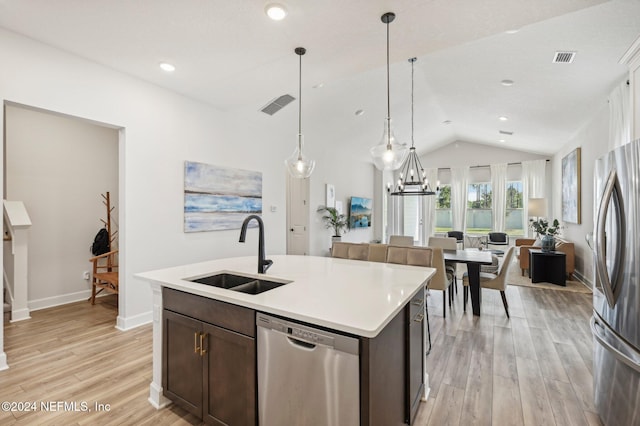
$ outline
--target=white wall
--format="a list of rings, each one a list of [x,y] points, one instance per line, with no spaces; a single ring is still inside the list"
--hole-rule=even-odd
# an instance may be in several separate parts
[[[259,171],[263,173],[263,206],[277,206],[277,212],[271,213],[267,207],[263,215],[266,228],[268,254],[285,253],[285,181],[282,162],[294,145],[280,142],[290,140],[272,129],[268,129],[187,98],[4,30],[0,30],[0,50],[4,59],[0,71],[0,99],[109,124],[122,129],[119,142],[120,162],[119,200],[114,200],[120,209],[121,288],[119,326],[127,329],[150,320],[150,292],[147,283],[132,276],[137,272],[220,257],[257,254],[256,237],[249,234],[247,244],[237,243],[238,231],[231,231],[183,234],[183,163],[189,160]],[[341,196],[346,193],[339,181],[332,179]]]
[[[113,201],[120,209],[120,250],[121,288],[118,326],[126,329],[151,320],[150,292],[147,283],[134,277],[137,272],[211,259],[242,255],[257,255],[257,232],[250,230],[246,245],[237,242],[239,230],[184,234],[183,229],[183,168],[185,159],[263,172],[263,213],[267,255],[286,253],[286,178],[283,162],[294,148],[297,125],[297,108],[288,107],[272,117],[259,112],[236,114],[219,110],[210,106],[7,31],[0,28],[0,50],[3,56],[3,65],[0,69],[0,100],[90,120],[119,129],[119,199]],[[330,244],[330,232],[324,228],[316,208],[325,204],[325,183],[333,183],[336,189],[336,199],[342,201],[347,212],[350,196],[373,198],[374,169],[366,153],[357,161],[328,149],[310,125],[307,152],[318,163],[311,179],[310,216],[310,254],[326,255]],[[370,241],[373,237],[372,229],[358,229],[345,234],[345,241]],[[310,121],[321,129],[325,113],[315,115]],[[324,128],[325,135],[334,131]]]
[[[118,200],[118,130],[84,121],[10,105],[6,109],[5,143],[6,167],[5,171],[6,199],[24,202],[32,222],[29,232],[29,288],[28,297],[30,309],[36,309],[76,300],[86,299],[91,288],[90,282],[82,278],[82,272],[91,270],[88,258],[92,256],[89,247],[98,229],[103,226],[100,219],[106,220],[106,211],[101,194],[109,191],[112,200]],[[114,219],[118,217],[117,203],[112,202]],[[113,230],[117,230],[117,221],[111,225]]]
[[[595,161],[608,151],[608,137],[609,115],[607,103],[604,99],[596,115],[567,142],[558,153],[554,154],[552,179],[554,183],[553,188],[553,205],[552,216],[561,220],[561,183],[562,173],[561,168],[562,158],[576,148],[581,146],[581,224],[564,223],[565,227],[562,232],[562,238],[574,243],[576,252],[576,274],[590,284],[593,283],[593,265],[592,252],[585,240],[587,233],[592,232],[594,225],[594,183],[593,176]]]

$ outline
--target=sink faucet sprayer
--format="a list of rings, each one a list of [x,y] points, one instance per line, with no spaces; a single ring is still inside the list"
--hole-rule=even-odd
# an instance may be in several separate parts
[[[253,218],[258,222],[259,232],[259,240],[258,242],[259,246],[258,269],[258,273],[264,274],[273,263],[272,260],[265,259],[264,240],[264,225],[262,220],[259,216],[255,215],[250,215],[243,221],[242,225],[239,240],[239,242],[244,243],[248,224]]]

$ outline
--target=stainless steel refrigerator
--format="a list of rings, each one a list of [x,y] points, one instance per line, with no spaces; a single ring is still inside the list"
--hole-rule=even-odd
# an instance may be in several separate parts
[[[594,220],[594,287],[593,297],[594,311],[591,323],[594,340],[594,392],[595,404],[601,419],[605,425],[640,425],[640,139],[617,148],[596,161],[595,167]]]

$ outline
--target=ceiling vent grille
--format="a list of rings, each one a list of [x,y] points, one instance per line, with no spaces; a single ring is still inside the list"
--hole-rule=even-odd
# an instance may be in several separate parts
[[[576,52],[564,51],[557,51],[554,56],[553,63],[572,63],[574,59]]]
[[[499,130],[499,133],[505,135],[513,135],[513,133],[514,132],[510,131]]]
[[[260,110],[268,115],[272,115],[274,114],[287,105],[296,99],[292,95],[285,94],[271,101],[265,106]]]

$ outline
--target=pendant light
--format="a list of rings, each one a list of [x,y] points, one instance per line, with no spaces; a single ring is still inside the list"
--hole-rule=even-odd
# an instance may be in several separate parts
[[[293,178],[308,178],[313,172],[315,165],[315,161],[308,158],[302,153],[303,141],[303,136],[301,130],[301,109],[302,111],[301,100],[302,72],[302,55],[306,54],[306,49],[302,47],[297,47],[294,51],[299,57],[299,118],[298,123],[299,125],[297,137],[297,147],[289,158],[285,162],[288,171]]]
[[[395,191],[391,193],[391,185],[388,183],[387,190],[394,196],[404,196],[413,195],[418,196],[435,195],[435,193],[431,188],[427,179],[426,174],[421,164],[414,145],[414,64],[418,58],[413,57],[408,60],[411,64],[411,134],[411,147],[408,155],[404,163],[401,168],[397,186]]]
[[[385,119],[383,136],[379,144],[371,148],[370,152],[377,170],[396,170],[401,166],[407,155],[408,151],[406,144],[402,144],[398,142],[393,134],[391,126],[390,103],[389,74],[389,25],[395,18],[395,14],[391,12],[387,12],[381,16],[382,22],[386,24],[387,30],[387,58],[386,62],[387,70],[387,115]]]

